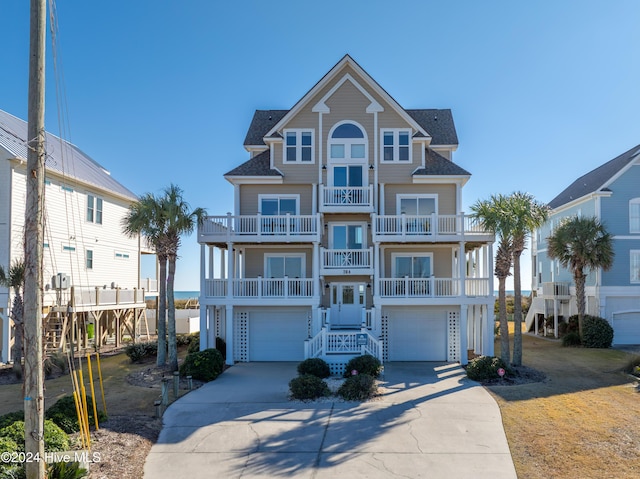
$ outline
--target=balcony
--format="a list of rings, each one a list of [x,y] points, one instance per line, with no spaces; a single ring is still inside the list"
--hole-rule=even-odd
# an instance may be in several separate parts
[[[478,220],[468,215],[461,214],[457,215],[408,215],[403,214],[399,215],[373,215],[372,226],[373,240],[377,242],[425,242],[480,241],[485,242],[494,240],[494,235],[482,227]]]
[[[379,296],[383,298],[447,298],[458,297],[462,295],[460,288],[461,279],[453,278],[438,278],[434,277],[426,278],[413,278],[405,277],[403,278],[383,278],[379,280]],[[465,292],[466,296],[486,297],[490,296],[489,285],[489,278],[467,278],[465,281]]]
[[[363,212],[368,213],[374,211],[373,198],[373,185],[358,187],[343,186],[335,187],[320,185],[320,206],[319,208],[321,212],[330,212],[334,213],[347,212],[351,213],[356,212]]]
[[[65,306],[55,306],[52,310],[67,312],[69,307],[75,312],[139,308],[146,308],[145,295],[145,289],[139,288],[126,289],[118,288],[90,287],[72,287],[67,290],[61,290],[58,303]]]
[[[314,293],[313,279],[303,278],[299,278],[291,279],[287,277],[283,278],[260,278],[240,279],[231,279],[232,291],[231,297],[235,299],[252,298],[280,300],[284,299],[307,298],[312,298]],[[226,298],[228,295],[228,279],[209,279],[205,281],[205,297],[210,298]]]
[[[570,292],[570,282],[543,282],[542,285],[542,297],[550,299],[564,299],[562,300],[570,299],[571,295]]]
[[[203,223],[198,229],[198,243],[243,242],[279,242],[306,242],[319,241],[321,230],[319,215],[252,215],[242,215],[234,216],[230,214],[224,216],[207,216]]]
[[[352,275],[373,274],[373,261],[372,263],[373,253],[372,248],[364,249],[329,249],[321,248],[321,274],[324,275]]]

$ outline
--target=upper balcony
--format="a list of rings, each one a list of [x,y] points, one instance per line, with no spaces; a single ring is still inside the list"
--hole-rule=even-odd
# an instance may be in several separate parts
[[[369,275],[373,274],[373,252],[372,248],[364,249],[329,249],[321,248],[321,275]]]
[[[373,241],[380,242],[439,242],[468,241],[489,242],[494,241],[494,235],[483,228],[478,220],[468,215],[461,214],[457,215],[410,215],[403,214],[399,215],[373,215],[372,226]]]
[[[571,298],[570,290],[570,282],[543,282],[542,285],[542,294],[543,298],[550,299],[557,299],[566,300]]]
[[[258,243],[267,242],[275,243],[288,242],[311,242],[320,240],[321,228],[319,215],[244,215],[234,216],[230,214],[224,216],[207,216],[202,224],[198,229],[198,243],[244,242],[254,242]]]
[[[363,186],[330,186],[320,185],[320,196],[319,209],[321,212],[338,213],[370,213],[374,211],[374,202],[373,185]]]

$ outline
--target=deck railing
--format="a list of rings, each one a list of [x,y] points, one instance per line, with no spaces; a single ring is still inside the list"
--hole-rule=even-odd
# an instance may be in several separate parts
[[[543,292],[543,296],[550,297],[570,297],[570,282],[543,282],[542,285]]]
[[[438,215],[434,213],[430,215],[374,215],[373,222],[373,233],[374,237],[382,238],[386,237],[403,238],[415,240],[422,236],[426,240],[433,240],[436,235],[450,236],[455,235],[491,235],[491,233],[485,230],[478,220],[468,215],[461,214],[457,215]]]
[[[322,248],[322,269],[334,269],[338,270],[351,269],[368,269],[372,267],[372,262],[373,252],[372,248],[364,249],[328,249]]]
[[[144,303],[145,299],[145,290],[141,288],[123,289],[119,288],[107,289],[100,287],[71,287],[67,294],[64,290],[61,294],[61,299],[64,301],[70,301],[72,307],[100,306],[125,305]]]
[[[330,186],[320,185],[321,207],[373,207],[373,185],[363,186],[359,187],[353,186]]]
[[[242,215],[234,216],[229,214],[225,216],[207,216],[199,229],[199,237],[203,239],[209,238],[223,240],[253,239],[266,241],[275,239],[280,240],[304,238],[312,239],[318,236],[320,231],[319,215],[260,215]]]
[[[232,297],[237,298],[309,298],[313,296],[313,279],[301,278],[291,279],[287,277],[283,278],[259,278],[241,279],[232,279]],[[227,296],[227,288],[228,281],[225,279],[209,279],[205,281],[205,295],[208,297],[215,297],[222,298]]]
[[[460,295],[459,286],[460,280],[452,278],[437,278],[433,277],[427,278],[413,278],[406,277],[402,278],[383,278],[379,280],[380,284],[380,297],[411,297],[415,298],[422,297],[451,297]]]
[[[329,331],[325,327],[315,336],[305,341],[305,358],[320,357],[325,355],[338,354],[369,354],[381,360],[382,360],[382,346],[381,341],[366,330],[341,332]]]

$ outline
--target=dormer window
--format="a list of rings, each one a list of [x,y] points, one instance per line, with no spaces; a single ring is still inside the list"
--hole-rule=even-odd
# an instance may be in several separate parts
[[[296,129],[294,130],[285,130],[284,134],[285,138],[284,159],[284,163],[314,163],[314,146],[313,142],[314,134],[313,130],[308,130]]]
[[[411,162],[411,158],[410,137],[411,131],[402,129],[384,129],[381,131],[382,143],[382,148],[381,157],[383,162]]]

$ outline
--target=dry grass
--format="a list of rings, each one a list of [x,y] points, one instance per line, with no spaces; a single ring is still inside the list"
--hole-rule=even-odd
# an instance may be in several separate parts
[[[622,351],[573,348],[562,348],[561,343],[524,335],[524,364],[547,374],[545,382],[506,387],[492,386],[488,388],[499,404],[507,437],[518,475],[523,478],[640,478],[640,396],[636,381],[620,370],[628,363],[630,355]],[[499,345],[497,341],[496,348],[499,356]]]

